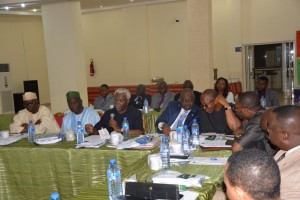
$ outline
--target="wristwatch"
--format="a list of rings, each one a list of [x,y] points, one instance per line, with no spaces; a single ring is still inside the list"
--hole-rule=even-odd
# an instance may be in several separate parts
[[[229,105],[225,107],[224,106],[225,110],[232,110],[231,106]]]

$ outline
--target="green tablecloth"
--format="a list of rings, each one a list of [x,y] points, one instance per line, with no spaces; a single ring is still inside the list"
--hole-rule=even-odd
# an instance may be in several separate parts
[[[163,111],[161,110],[160,112],[152,111],[151,111],[148,113],[143,113],[144,130],[145,134],[152,133],[157,133],[157,126],[156,128],[155,123],[157,119],[161,114]]]
[[[9,127],[10,123],[14,122],[13,121],[13,119],[14,115],[12,114],[1,114],[0,117],[0,131],[3,130],[9,130]]]
[[[224,166],[207,166],[191,165],[187,164],[187,165],[183,167],[177,166],[173,166],[170,170],[178,171],[183,173],[196,174],[200,174],[209,176],[210,178],[209,180],[205,181],[202,188],[187,188],[194,191],[199,192],[198,200],[208,200],[212,199],[215,193],[217,188],[221,188],[223,184],[223,172]],[[131,176],[134,174],[136,174],[138,181],[151,181],[151,176],[158,172],[149,170],[147,163],[147,157],[143,157],[139,161],[134,163],[130,168],[123,169],[121,172],[123,179]],[[108,199],[108,195],[107,182],[105,181],[97,186],[88,189],[79,194],[74,196],[73,200],[94,200],[99,199],[103,200]],[[226,157],[230,155],[232,151],[216,151],[204,152],[200,150],[195,151],[192,156],[202,157],[200,156],[207,157]]]
[[[8,146],[0,147],[0,200],[11,199],[25,199],[48,200],[52,191],[58,191],[61,195],[62,199],[69,199],[73,196],[79,194],[82,190],[102,185],[106,180],[106,169],[111,158],[115,158],[123,171],[130,169],[139,160],[147,157],[151,151],[133,150],[116,150],[106,147],[102,147],[99,149],[75,149],[75,142],[68,142],[64,141],[57,144],[40,146],[33,144],[29,144],[25,138],[17,143]]]

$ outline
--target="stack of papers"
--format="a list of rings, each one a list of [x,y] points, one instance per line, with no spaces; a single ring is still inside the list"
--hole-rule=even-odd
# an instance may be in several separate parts
[[[123,142],[116,146],[117,149],[146,149],[150,149],[154,148],[159,145],[161,140],[160,137],[153,137],[153,139],[147,143],[145,144],[140,144],[137,142],[136,141],[137,138],[134,138]],[[143,137],[145,136],[140,136]]]
[[[179,185],[184,185],[187,187],[202,187],[202,182],[210,177],[206,177],[208,176],[198,174],[198,175],[187,174],[183,174],[179,172],[175,171],[167,170],[154,175],[152,178],[153,183],[173,184],[175,183]]]
[[[75,148],[98,148],[105,144],[106,142],[105,140],[101,139],[102,138],[98,135],[93,135],[85,138],[83,143],[77,145]]]
[[[27,134],[15,134],[15,135],[8,137],[10,138],[0,139],[0,146],[3,146],[11,144],[20,140],[23,138],[25,138],[29,135]]]
[[[189,164],[198,165],[225,165],[227,163],[228,157],[217,158],[213,157],[194,157],[190,160]]]
[[[224,139],[220,139],[208,140],[205,139],[200,142],[200,146],[205,147],[226,147],[230,148],[232,146],[225,143],[228,141]]]

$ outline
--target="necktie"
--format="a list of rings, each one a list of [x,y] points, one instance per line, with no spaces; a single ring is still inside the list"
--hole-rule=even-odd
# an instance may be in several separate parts
[[[284,158],[286,153],[283,153],[277,160],[276,162],[278,163],[279,162]]]
[[[161,106],[164,100],[165,95],[163,94],[160,101],[158,105],[158,108],[161,108]]]
[[[188,111],[183,111],[185,112],[181,114],[177,121],[176,127],[174,128],[178,127],[179,123],[178,125],[179,121],[181,123],[183,123],[183,122],[187,116],[188,115]]]

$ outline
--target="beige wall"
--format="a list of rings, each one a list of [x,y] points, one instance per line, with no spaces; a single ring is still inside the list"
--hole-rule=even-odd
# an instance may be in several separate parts
[[[86,78],[88,86],[97,86],[103,83],[114,85],[144,83],[149,84],[152,77],[157,76],[163,76],[168,83],[180,82],[191,77],[188,58],[188,41],[187,12],[186,1],[177,2],[120,9],[83,14],[84,44],[86,72],[89,72],[89,60],[93,57],[96,72],[95,76]],[[300,5],[300,0],[212,0],[213,58],[213,67],[219,68],[219,76],[230,78],[243,78],[242,56],[243,52],[234,52],[234,48],[245,44],[266,43],[290,40],[295,40],[295,31],[300,29],[300,13],[298,9]],[[38,79],[40,92],[41,102],[46,104],[50,101],[42,23],[41,17],[0,15],[0,40],[1,44],[0,55],[0,63],[10,63],[12,72],[13,92],[23,92],[23,80],[32,79]],[[208,76],[208,74],[200,74],[199,79]],[[180,19],[179,23],[174,22],[176,17]]]
[[[87,80],[89,86],[98,86],[104,83],[111,85],[137,84],[139,83],[150,84],[151,78],[156,76],[163,77],[169,83],[182,82],[189,77],[189,70],[187,58],[188,55],[187,50],[188,46],[187,41],[186,1],[178,2],[134,7],[94,13],[88,13],[83,15],[84,36],[86,52],[87,71],[88,73],[89,60],[93,58],[96,73],[93,78],[88,76]],[[181,22],[175,22],[176,16]]]
[[[50,103],[49,96],[48,78],[44,42],[42,24],[41,17],[30,16],[4,15],[0,15],[0,25],[1,29],[0,34],[0,42],[1,46],[0,51],[0,63],[8,63],[10,64],[13,93],[23,93],[23,80],[38,80],[40,99],[41,103]]]
[[[213,29],[213,66],[219,69],[219,76],[223,76],[229,78],[242,78],[243,82],[245,80],[242,60],[243,52],[234,52],[234,48],[247,44],[271,43],[285,41],[295,40],[295,32],[300,29],[300,11],[299,13],[300,4],[300,0],[216,0],[212,0],[212,7]]]

